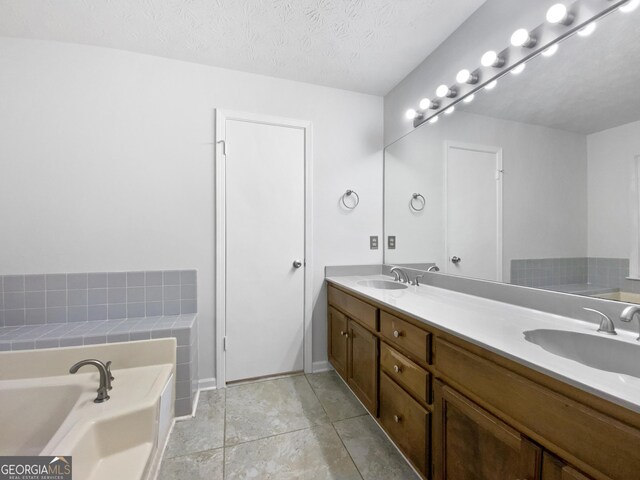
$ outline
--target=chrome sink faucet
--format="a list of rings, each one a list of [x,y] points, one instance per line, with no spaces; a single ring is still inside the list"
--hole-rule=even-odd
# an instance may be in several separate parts
[[[597,310],[585,307],[583,310],[594,313],[598,314],[601,318],[601,322],[599,327],[597,331],[610,335],[617,335],[616,330],[615,332],[615,327],[612,321],[608,316],[601,312]]]
[[[394,268],[391,268],[390,272],[394,274],[394,280],[400,282],[405,283],[409,283],[409,278],[406,272],[401,269],[402,268],[396,267],[392,267]]]
[[[631,306],[626,307],[623,311],[620,317],[620,320],[627,323],[632,321],[636,314],[640,314],[640,306],[631,305]],[[636,340],[640,341],[640,335]]]
[[[427,272],[439,272],[440,270],[440,268],[436,265],[435,264],[431,266],[427,269]]]
[[[95,359],[86,359],[74,364],[69,371],[71,374],[75,374],[80,368],[86,365],[94,366],[98,369],[100,378],[99,387],[97,391],[99,393],[93,403],[102,403],[110,399],[108,392],[111,388],[111,381],[113,378],[110,373],[110,361],[106,365],[100,361]]]

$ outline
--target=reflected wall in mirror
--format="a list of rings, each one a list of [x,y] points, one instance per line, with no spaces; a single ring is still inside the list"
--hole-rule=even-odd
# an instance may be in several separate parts
[[[495,90],[479,92],[471,103],[460,103],[452,114],[440,116],[437,122],[424,124],[385,149],[384,237],[395,236],[395,249],[389,249],[385,240],[385,263],[425,268],[435,263],[445,273],[630,302],[640,303],[639,239],[640,211],[640,31],[637,14],[615,12],[599,21],[596,29],[588,37],[576,35],[563,41],[553,56],[536,56],[519,75],[508,74],[500,79]]]

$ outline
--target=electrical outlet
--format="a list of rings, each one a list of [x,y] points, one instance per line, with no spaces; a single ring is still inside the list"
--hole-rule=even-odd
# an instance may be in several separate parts
[[[388,241],[387,248],[391,250],[396,248],[396,237],[394,236],[388,236]]]
[[[370,249],[373,250],[377,250],[378,248],[378,236],[370,236]]]

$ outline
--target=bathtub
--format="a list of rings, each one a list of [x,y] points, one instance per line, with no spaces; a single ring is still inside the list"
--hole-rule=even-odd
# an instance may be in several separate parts
[[[175,339],[159,339],[139,342],[18,352],[0,352],[0,423],[3,427],[0,436],[0,456],[21,455],[72,456],[73,477],[83,479],[149,479],[154,477],[173,419],[175,356],[176,347]],[[100,375],[94,367],[83,367],[75,376],[68,373],[69,366],[84,358],[97,358],[105,362],[111,360],[114,379],[109,402],[94,403]]]

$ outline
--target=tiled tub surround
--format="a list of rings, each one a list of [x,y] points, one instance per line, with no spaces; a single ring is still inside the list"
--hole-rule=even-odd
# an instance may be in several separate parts
[[[176,398],[176,416],[190,415],[197,388],[197,275],[195,270],[172,270],[168,271],[147,271],[24,275],[8,275],[0,277],[0,351],[50,348],[135,341],[154,338],[175,337],[177,341]]]
[[[6,275],[0,277],[0,326],[31,325],[129,318],[152,317],[167,315],[192,314],[197,312],[197,276],[195,270],[173,270],[169,271],[148,271],[22,275]]]
[[[176,363],[176,403],[175,408],[176,416],[190,415],[197,387],[198,374],[197,369],[197,325],[196,314],[186,314],[184,315],[150,317],[131,319],[104,320],[54,324],[0,327],[0,351],[37,349],[113,343],[173,337],[177,340]]]
[[[640,282],[628,280],[629,272],[629,258],[622,258],[577,257],[571,258],[516,259],[511,261],[511,283],[516,285],[545,288],[572,293],[591,294],[597,294],[620,291],[640,293]]]

